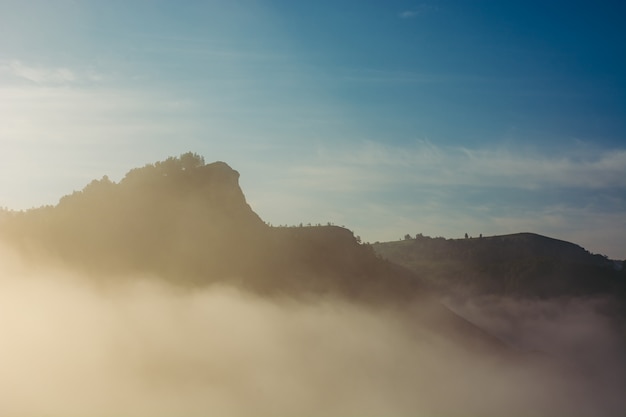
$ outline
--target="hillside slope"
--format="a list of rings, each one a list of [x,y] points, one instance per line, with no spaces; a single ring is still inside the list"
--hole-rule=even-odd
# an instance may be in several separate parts
[[[443,292],[459,289],[477,294],[501,295],[535,297],[586,296],[610,294],[623,298],[625,294],[625,277],[623,271],[617,270],[613,262],[600,255],[594,255],[575,244],[531,233],[516,234],[468,239],[455,239],[433,238],[419,235],[414,239],[373,244],[373,248],[382,257],[403,266],[428,279],[431,285]]]

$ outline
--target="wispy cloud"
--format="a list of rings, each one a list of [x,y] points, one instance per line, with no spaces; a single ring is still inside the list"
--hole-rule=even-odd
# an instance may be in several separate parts
[[[546,155],[538,151],[526,151],[514,149],[449,147],[438,146],[428,141],[420,141],[411,146],[394,147],[368,141],[356,149],[334,150],[320,149],[315,164],[294,166],[294,171],[303,175],[317,177],[317,183],[327,176],[333,187],[338,187],[337,178],[357,182],[361,179],[369,179],[368,184],[375,182],[381,184],[392,182],[412,183],[424,185],[466,185],[536,189],[548,187],[570,187],[591,188],[626,187],[626,149],[592,150],[581,156],[576,150],[558,155]],[[345,187],[355,187],[354,182]],[[337,172],[345,174],[338,177]]]
[[[547,154],[538,149],[529,151],[514,147],[473,148],[440,146],[428,141],[421,141],[409,146],[388,146],[368,141],[358,146],[324,148],[299,159],[293,165],[280,167],[283,175],[276,175],[270,190],[254,189],[252,205],[266,219],[275,224],[331,221],[349,226],[366,241],[393,240],[405,234],[422,232],[433,236],[460,237],[463,233],[491,235],[527,231],[539,233],[575,242],[592,251],[619,258],[624,256],[619,250],[624,240],[621,231],[626,224],[623,211],[626,206],[626,149],[601,150],[582,145],[561,154]],[[285,206],[278,212],[272,208],[279,199]]]
[[[92,71],[79,71],[64,67],[47,67],[28,65],[19,60],[14,59],[4,64],[0,64],[0,70],[14,77],[43,85],[62,85],[80,82],[97,82],[103,79],[102,75]]]
[[[418,14],[418,12],[414,10],[407,10],[400,13],[399,12],[399,17],[404,19],[408,19],[416,17]]]
[[[397,15],[402,19],[411,19],[423,14],[428,11],[432,11],[437,10],[437,7],[433,5],[424,3],[417,6],[413,8],[402,11]]]
[[[544,155],[533,152],[517,154],[513,151],[481,149],[477,150],[463,149],[457,149],[451,156],[459,165],[455,171],[457,175],[461,174],[481,183],[494,184],[502,183],[521,188],[539,188],[547,186],[579,187],[584,188],[626,187],[626,149],[598,150],[581,157],[574,152],[572,154],[564,153],[560,155]]]

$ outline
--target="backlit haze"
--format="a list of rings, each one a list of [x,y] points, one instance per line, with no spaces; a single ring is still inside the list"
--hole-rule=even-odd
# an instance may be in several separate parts
[[[537,1],[476,2],[458,1],[183,1],[0,1],[0,206],[18,210],[57,202],[59,198],[106,174],[117,182],[129,169],[189,151],[204,155],[207,161],[223,160],[241,173],[240,183],[250,205],[266,221],[275,225],[331,222],[348,227],[365,241],[395,240],[407,233],[451,237],[487,235],[529,231],[568,240],[616,259],[626,258],[626,29],[623,24],[626,8],[621,2]]]

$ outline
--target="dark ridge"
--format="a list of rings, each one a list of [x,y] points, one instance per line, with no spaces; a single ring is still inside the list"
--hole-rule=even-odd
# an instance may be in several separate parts
[[[625,294],[625,272],[616,268],[614,262],[601,255],[593,254],[576,244],[532,233],[518,233],[507,235],[459,239],[432,238],[420,235],[400,241],[373,244],[374,249],[380,256],[405,267],[424,277],[428,277],[433,286],[445,292],[458,288],[478,294],[504,295],[534,297],[583,296],[610,295],[623,299]]]

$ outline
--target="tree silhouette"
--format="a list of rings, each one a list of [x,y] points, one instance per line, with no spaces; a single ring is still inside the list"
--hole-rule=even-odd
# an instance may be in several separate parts
[[[195,153],[189,152],[180,155],[180,160],[181,166],[183,170],[188,170],[200,167],[205,165],[205,161],[203,157]]]

